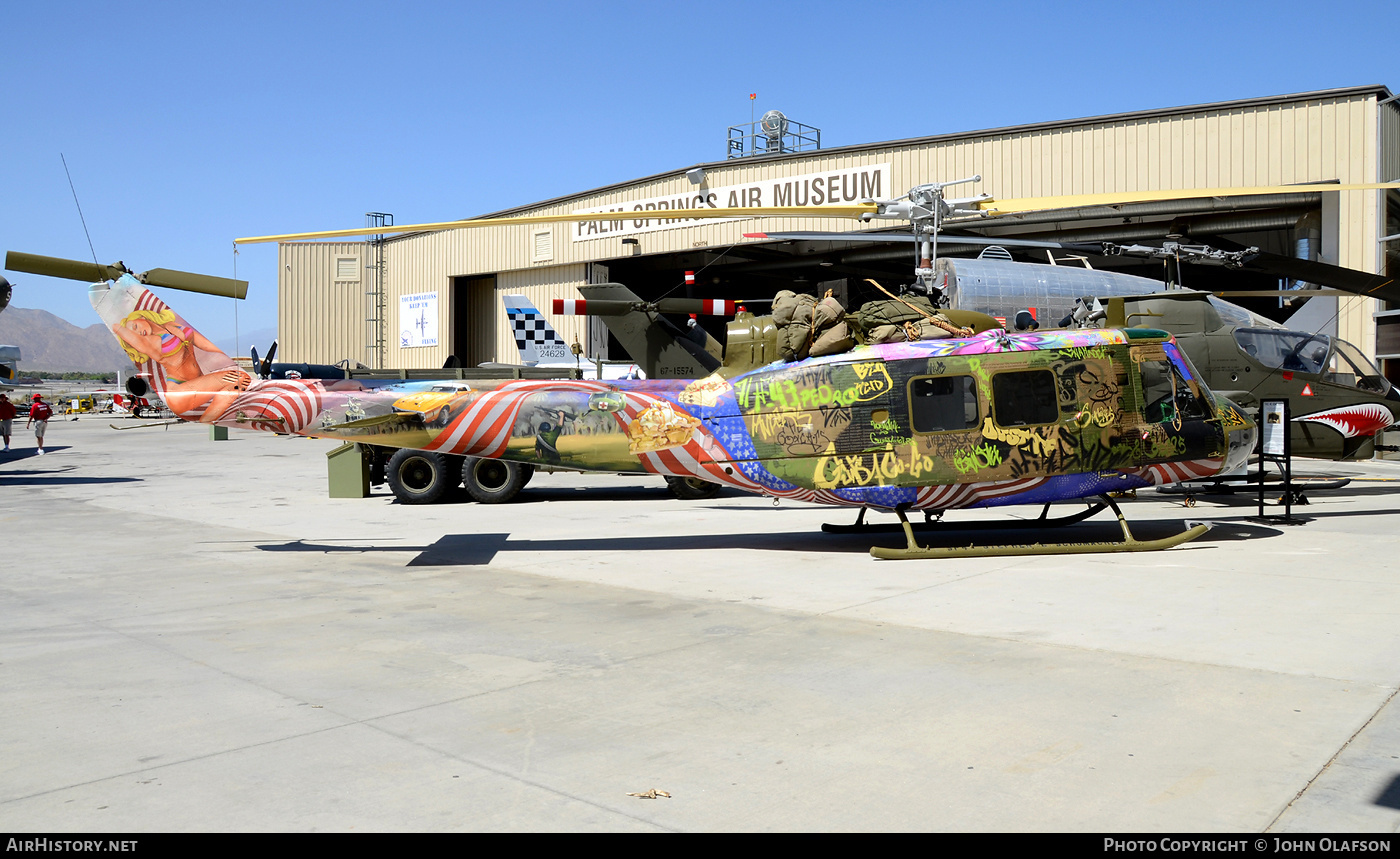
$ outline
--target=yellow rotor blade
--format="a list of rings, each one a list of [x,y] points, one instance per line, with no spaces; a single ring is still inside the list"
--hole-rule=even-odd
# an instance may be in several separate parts
[[[1400,183],[1338,184],[1305,184],[1299,185],[1180,189],[1057,196],[982,201],[971,205],[980,210],[993,214],[1007,214],[1030,211],[1117,205],[1187,199],[1236,196],[1269,195],[1339,191],[1356,191],[1390,189],[1400,189]]]
[[[289,241],[450,230],[479,227],[618,220],[674,220],[767,217],[798,217],[855,218],[876,212],[875,204],[860,204],[852,206],[773,207],[746,207],[600,212],[476,219],[442,222],[262,236],[235,239],[236,245],[280,241]]]

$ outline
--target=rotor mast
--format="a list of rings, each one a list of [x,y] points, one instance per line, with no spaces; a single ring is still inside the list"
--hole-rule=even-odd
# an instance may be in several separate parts
[[[878,210],[872,214],[863,214],[860,219],[867,222],[874,219],[906,220],[910,223],[915,239],[915,276],[914,291],[931,296],[940,295],[934,283],[934,263],[937,258],[937,241],[943,218],[955,212],[976,213],[976,208],[965,208],[975,203],[990,199],[990,195],[984,194],[969,198],[945,199],[944,190],[949,187],[982,180],[980,174],[963,179],[916,186],[900,198],[892,200],[874,200]]]

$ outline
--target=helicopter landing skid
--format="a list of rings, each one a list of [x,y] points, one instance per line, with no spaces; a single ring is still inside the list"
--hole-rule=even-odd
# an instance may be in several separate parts
[[[1156,487],[1156,492],[1163,494],[1204,495],[1209,494],[1234,494],[1238,492],[1258,493],[1259,481],[1203,482],[1195,485],[1177,484]],[[1295,478],[1292,482],[1270,481],[1265,483],[1266,491],[1282,490],[1295,492],[1298,496],[1308,491],[1323,491],[1343,488],[1351,482],[1350,478],[1327,479]]]
[[[849,525],[826,523],[822,525],[822,532],[836,534],[873,534],[902,532],[907,527],[919,531],[1002,530],[1016,528],[1040,528],[1057,527],[1082,521],[1105,509],[1106,505],[1102,502],[1089,505],[1086,509],[1073,514],[1052,519],[1047,518],[1051,505],[1046,503],[1038,519],[1013,523],[999,522],[975,522],[951,524],[934,519],[912,524],[902,517],[901,523],[866,524],[863,519],[868,508],[861,507],[856,522]]]
[[[931,548],[918,545],[911,526],[902,508],[896,510],[907,539],[907,548],[893,549],[875,546],[870,551],[872,556],[881,559],[941,559],[1006,556],[1024,556],[1124,552],[1155,551],[1171,548],[1199,537],[1209,530],[1210,525],[1198,524],[1178,534],[1159,539],[1142,541],[1134,538],[1118,505],[1106,495],[1100,495],[1101,504],[1091,508],[1091,512],[1097,512],[1105,506],[1112,508],[1117,517],[1123,533],[1124,541],[1046,543],[994,546],[975,546],[944,548]]]

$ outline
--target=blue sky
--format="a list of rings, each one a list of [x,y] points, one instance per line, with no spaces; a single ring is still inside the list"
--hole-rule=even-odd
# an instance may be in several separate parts
[[[66,158],[99,261],[233,275],[235,236],[360,226],[366,211],[392,212],[398,224],[461,218],[723,157],[726,127],[750,119],[749,92],[759,113],[774,108],[820,129],[828,146],[1365,84],[1400,85],[1390,45],[1400,20],[1398,2],[952,3],[816,2],[600,3],[10,3],[4,15],[3,75],[0,79],[0,249],[91,259],[59,153]],[[237,311],[240,333],[276,325],[276,248],[261,244],[241,249],[236,274],[252,283]],[[15,306],[43,308],[84,327],[97,321],[79,283],[6,272],[16,285]],[[234,332],[233,301],[171,292],[166,296],[193,324],[222,341]]]

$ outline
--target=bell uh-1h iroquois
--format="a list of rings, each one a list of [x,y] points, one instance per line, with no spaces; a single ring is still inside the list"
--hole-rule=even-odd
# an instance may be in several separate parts
[[[166,304],[130,276],[91,287],[91,301],[102,319],[126,344],[138,369],[181,419],[421,450],[434,457],[475,456],[518,467],[545,464],[582,470],[662,474],[695,478],[775,497],[848,506],[927,511],[1100,497],[1111,506],[1107,493],[1220,473],[1242,463],[1253,446],[1255,427],[1248,417],[1204,386],[1168,334],[1143,329],[1069,331],[1010,335],[997,328],[972,336],[878,346],[838,355],[700,379],[507,381],[458,391],[447,407],[446,421],[400,405],[427,383],[304,379],[254,380],[226,356],[198,345],[202,338]],[[1124,541],[1025,547],[1021,551],[1131,551],[1165,548],[1203,534],[1204,525],[1161,540],[1137,541],[1124,523]],[[198,364],[198,377],[175,382],[167,355],[188,348]],[[936,557],[947,552],[920,548],[908,528],[909,548],[871,550],[881,557]],[[183,336],[176,350],[161,350],[164,340]]]
[[[871,551],[882,557],[932,557],[947,553],[919,548],[904,512],[1031,503],[1098,497],[1112,507],[1108,492],[1219,474],[1243,464],[1253,446],[1255,425],[1236,405],[1210,392],[1168,333],[1150,329],[1110,329],[1008,334],[1000,328],[930,340],[865,347],[853,352],[753,369],[739,362],[701,379],[629,381],[512,381],[459,390],[430,423],[422,411],[398,406],[416,391],[413,383],[379,384],[354,380],[251,380],[220,353],[192,352],[200,359],[199,385],[172,384],[153,348],[132,357],[182,419],[349,440],[423,451],[425,460],[468,455],[498,460],[508,473],[540,462],[574,469],[678,475],[777,497],[895,511],[904,523],[908,549]],[[132,277],[92,287],[93,305],[112,328],[192,330]],[[836,214],[911,218],[918,237],[927,212],[943,207],[942,186],[920,186],[908,199],[845,208]],[[999,548],[994,553],[1162,549],[1204,533],[1201,525],[1161,541],[1135,541],[1124,522],[1123,542]],[[932,279],[936,224],[924,233],[919,282]],[[718,209],[703,213],[715,217],[832,214],[828,212]],[[504,219],[510,223],[589,218],[575,215]],[[453,228],[492,223],[477,221],[444,225]]]

